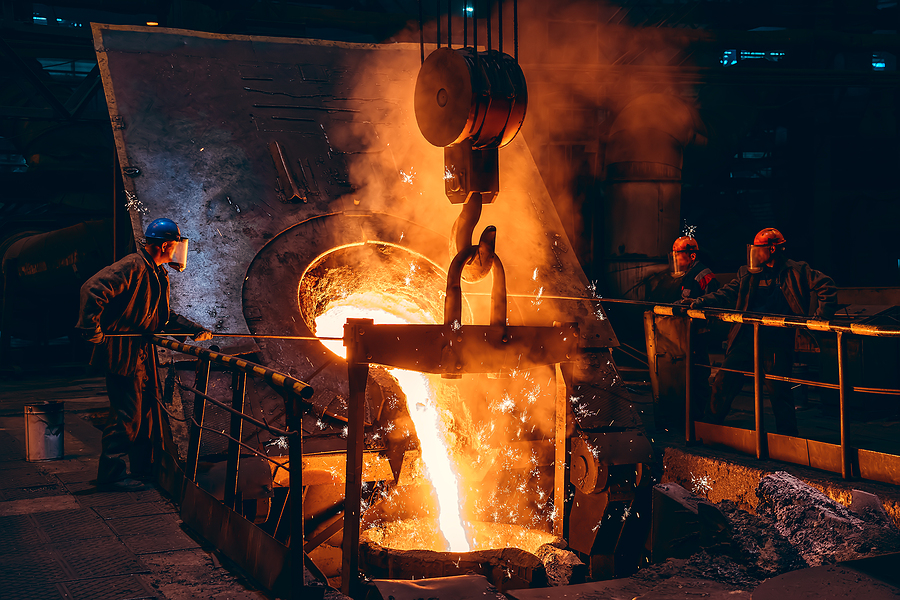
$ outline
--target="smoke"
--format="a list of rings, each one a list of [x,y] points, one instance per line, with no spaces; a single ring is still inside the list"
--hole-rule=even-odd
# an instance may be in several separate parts
[[[590,2],[564,4],[528,0],[519,3],[519,59],[529,84],[529,105],[523,134],[500,152],[500,195],[485,209],[475,232],[476,238],[487,223],[497,225],[497,254],[505,265],[510,293],[529,294],[532,299],[510,303],[509,324],[549,325],[553,321],[573,320],[571,309],[544,296],[586,294],[587,279],[577,261],[600,205],[598,182],[605,176],[606,142],[617,116],[635,99],[651,94],[686,98],[693,93],[673,66],[685,61],[684,45],[655,27],[629,27],[627,9]],[[362,74],[346,86],[347,98],[371,100],[361,112],[335,114],[326,130],[333,151],[346,159],[353,193],[335,203],[335,209],[354,210],[385,212],[397,218],[396,238],[403,239],[405,221],[438,232],[446,244],[415,248],[445,270],[449,265],[448,238],[461,206],[451,204],[444,193],[443,150],[430,145],[419,132],[414,113],[414,88],[420,63],[418,43],[401,44],[371,53],[364,64],[344,65],[344,72]],[[442,401],[449,415],[464,479],[471,487],[469,511],[484,518],[515,522],[537,513],[546,519],[551,501],[541,489],[546,489],[547,469],[539,468],[533,441],[552,440],[556,389],[551,369],[541,368],[502,381],[475,375],[443,386]],[[490,278],[476,286],[464,286],[476,323],[487,323]],[[504,50],[513,53],[512,3],[507,2],[504,17]],[[676,130],[685,128],[684,122],[665,122],[668,114],[661,110],[649,127]],[[426,56],[434,47],[436,23],[426,25]],[[462,45],[462,19],[453,18],[454,45]],[[396,38],[418,41],[418,33],[412,29]],[[478,36],[479,46],[488,42],[483,21]],[[654,147],[630,149],[652,155]],[[519,475],[487,476],[505,470]],[[500,41],[495,32],[492,41],[495,49]],[[539,174],[533,155],[543,169]]]

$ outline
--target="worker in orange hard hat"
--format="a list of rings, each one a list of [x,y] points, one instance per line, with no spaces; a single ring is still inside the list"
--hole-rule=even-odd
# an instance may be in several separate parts
[[[681,303],[689,303],[702,295],[716,291],[720,286],[712,271],[698,259],[699,245],[696,239],[690,236],[682,236],[675,240],[669,257],[672,276],[681,280]],[[693,320],[690,327],[692,364],[691,379],[691,412],[693,420],[702,420],[710,400],[709,369],[709,330],[705,322]]]
[[[719,284],[711,270],[698,260],[699,245],[695,237],[683,236],[675,240],[670,255],[670,266],[673,277],[682,279],[682,301],[698,297],[718,290]]]
[[[766,314],[807,316],[828,320],[837,309],[835,284],[831,278],[813,269],[806,263],[787,259],[785,255],[786,240],[778,229],[767,228],[760,231],[747,248],[748,264],[738,270],[735,279],[714,293],[702,296],[692,303],[693,308],[712,306]],[[736,322],[729,335],[725,360],[713,383],[711,403],[711,421],[715,423],[723,422],[735,397],[743,387],[744,377],[739,371],[753,371],[753,331]],[[795,332],[793,328],[762,327],[760,345],[765,373],[789,377],[792,371]],[[797,424],[790,383],[781,381],[766,380],[766,385],[775,418],[778,434],[797,435]]]

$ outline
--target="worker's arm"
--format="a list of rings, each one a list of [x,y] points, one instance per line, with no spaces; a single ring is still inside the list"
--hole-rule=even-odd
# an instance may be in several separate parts
[[[735,308],[741,285],[742,278],[750,276],[748,272],[743,267],[738,272],[736,277],[730,282],[714,292],[703,295],[694,301],[691,306],[694,308],[711,307]]]
[[[200,341],[211,339],[212,333],[201,325],[173,311],[170,311],[168,319],[163,328],[167,333],[181,333],[190,334],[193,340]]]
[[[75,328],[87,341],[97,344],[103,342],[104,338],[101,326],[101,318],[105,309],[114,298],[129,288],[135,269],[123,268],[112,268],[116,265],[105,268],[92,277],[82,285],[80,293],[80,307],[79,318]]]
[[[809,267],[808,272],[808,281],[811,292],[815,293],[818,301],[818,306],[813,318],[826,320],[830,319],[835,313],[837,309],[837,290],[834,281],[828,276]]]

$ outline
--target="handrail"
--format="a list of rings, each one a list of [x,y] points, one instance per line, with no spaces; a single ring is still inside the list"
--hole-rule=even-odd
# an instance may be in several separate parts
[[[882,327],[872,325],[853,323],[841,323],[806,317],[791,316],[744,312],[733,310],[724,311],[719,309],[694,309],[688,308],[684,305],[675,305],[655,304],[652,311],[657,314],[673,316],[686,315],[691,318],[704,319],[710,319],[742,324],[758,324],[763,326],[804,329],[821,332],[849,333],[866,336],[881,337],[900,337],[900,328]]]
[[[306,383],[272,369],[263,366],[234,356],[213,351],[197,346],[190,345],[152,335],[151,339],[153,343],[179,352],[193,355],[218,364],[228,365],[245,373],[261,377],[270,383],[276,386],[292,392],[304,399],[312,398],[314,392],[313,388]]]
[[[858,448],[850,447],[847,430],[847,403],[851,392],[900,395],[900,389],[873,388],[852,386],[848,381],[848,354],[845,336],[849,334],[870,337],[900,337],[900,328],[864,324],[829,321],[806,317],[783,315],[776,315],[709,308],[693,309],[681,304],[664,304],[636,301],[616,300],[621,303],[650,306],[653,313],[666,316],[685,317],[689,320],[696,319],[709,319],[741,324],[753,325],[753,372],[735,371],[754,378],[754,407],[755,423],[754,434],[757,458],[766,460],[769,456],[768,440],[763,421],[763,400],[762,383],[764,379],[805,384],[839,391],[840,471],[843,478],[848,479],[855,475],[853,458],[854,454],[862,455]],[[760,348],[760,327],[792,328],[820,332],[832,332],[836,334],[837,367],[838,383],[832,383],[803,380],[764,373]],[[691,328],[687,327],[685,345],[685,438],[688,443],[696,442],[695,422],[692,417],[691,372],[694,366],[690,349]],[[882,459],[889,456],[893,466],[882,469],[878,475],[880,481],[897,484],[896,477],[891,475],[900,463],[900,456],[881,454]],[[854,466],[859,473],[863,471],[862,464],[858,463]],[[723,426],[704,424],[704,428],[714,428]]]
[[[247,449],[275,464],[276,468],[286,468],[241,441],[242,423],[247,422],[287,440],[289,464],[298,466],[290,479],[289,492],[291,515],[303,515],[302,471],[299,467],[302,463],[301,403],[308,406],[315,390],[308,384],[277,371],[238,357],[163,338],[158,335],[146,336],[155,345],[198,357],[195,385],[191,387],[179,382],[179,387],[194,394],[194,410],[184,477],[195,483],[202,431],[225,436],[229,442],[223,505],[235,512],[242,501],[238,486],[241,457],[240,447]],[[257,376],[288,393],[282,395],[286,403],[287,431],[275,428],[244,413],[247,375]],[[290,538],[297,542],[288,546],[291,577],[291,600],[303,599],[306,591],[303,569],[298,566],[304,564],[303,540],[305,535],[303,518],[292,518]],[[222,364],[234,373],[232,407],[207,395],[210,363]],[[206,401],[231,413],[230,434],[203,426]]]

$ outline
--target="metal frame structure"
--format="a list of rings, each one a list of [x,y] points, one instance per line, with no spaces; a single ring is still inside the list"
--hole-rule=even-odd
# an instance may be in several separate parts
[[[556,413],[554,502],[563,502],[565,487],[566,403],[565,382],[561,380],[560,363],[574,360],[578,351],[579,329],[576,323],[559,324],[552,327],[442,324],[436,325],[375,325],[371,319],[348,319],[344,331],[350,389],[348,401],[348,435],[342,568],[342,593],[351,596],[358,590],[360,507],[364,442],[363,438],[366,388],[369,363],[435,374],[458,376],[462,373],[498,373],[547,365],[556,365],[557,389],[555,403]],[[556,510],[554,532],[562,533],[564,510]]]
[[[163,439],[163,455],[160,483],[180,505],[182,519],[272,591],[289,589],[289,597],[296,600],[314,598],[316,591],[324,593],[324,587],[314,590],[304,584],[304,542],[301,417],[307,400],[313,396],[313,387],[290,376],[232,355],[224,354],[152,335],[151,340],[155,345],[198,357],[194,387],[181,386],[194,394],[194,410],[190,431],[188,455],[183,470],[177,463],[171,441]],[[238,489],[241,448],[254,452],[287,471],[295,467],[289,483],[290,541],[286,547],[237,513],[241,501]],[[220,502],[199,488],[196,481],[200,444],[204,431],[225,435],[202,425],[207,401],[231,413],[224,501]],[[243,413],[247,375],[261,377],[284,395],[288,430],[284,431],[270,426]],[[289,462],[287,467],[239,441],[244,420],[283,438],[288,444]],[[230,406],[206,395],[212,362],[232,370],[234,377],[232,402]],[[283,576],[284,570],[289,572],[288,579]]]
[[[654,305],[652,311],[658,315],[685,316],[689,319],[706,319],[752,325],[754,333],[754,370],[752,374],[754,381],[754,399],[755,429],[751,431],[720,425],[696,422],[691,419],[691,370],[693,365],[690,348],[690,334],[686,341],[685,438],[688,443],[698,442],[722,444],[747,453],[754,453],[759,460],[774,459],[840,473],[844,479],[858,477],[896,485],[900,484],[900,456],[852,447],[847,432],[847,406],[850,395],[855,392],[867,393],[900,394],[900,390],[852,386],[849,381],[846,334],[873,337],[900,337],[900,329],[853,323],[848,324],[802,317],[768,315],[728,311],[684,309],[669,305]],[[776,380],[838,390],[840,445],[766,432],[763,420],[763,379]],[[792,328],[820,332],[835,332],[837,337],[838,380],[836,384],[770,375],[763,372],[760,344],[760,327]]]

